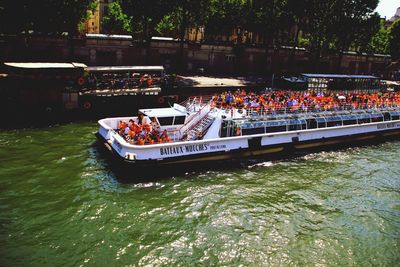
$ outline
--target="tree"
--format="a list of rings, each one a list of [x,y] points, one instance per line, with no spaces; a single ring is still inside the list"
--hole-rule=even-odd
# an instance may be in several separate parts
[[[294,70],[294,57],[296,48],[299,44],[299,40],[300,32],[306,30],[307,21],[306,10],[308,6],[308,0],[288,0],[284,8],[284,16],[288,22],[289,27],[293,28],[295,30],[295,34],[292,43],[292,47],[291,52],[289,58],[289,64],[290,70]]]
[[[352,45],[354,46],[355,40],[361,41],[366,45],[379,28],[379,18],[378,14],[374,12],[378,4],[378,0],[337,0],[332,2],[332,23],[330,26],[329,31],[333,37],[333,48],[339,52],[338,71],[340,70],[344,51],[348,50]],[[361,47],[357,43],[355,46]]]
[[[257,35],[261,39],[264,44],[271,44],[275,38],[277,29],[279,25],[274,10],[275,4],[273,0],[255,0],[250,3],[250,11],[247,18],[246,23],[246,28],[253,33],[253,42]]]
[[[111,34],[122,33],[130,33],[132,28],[132,17],[130,17],[124,13],[121,6],[119,2],[113,2],[108,5],[107,8],[106,16],[103,17],[102,23],[103,31],[107,33],[113,33]]]
[[[389,52],[389,31],[390,30],[385,27],[385,20],[381,18],[380,24],[380,28],[378,32],[372,37],[368,45],[369,49],[374,53],[384,54],[388,54]]]
[[[381,29],[382,24],[381,19],[378,13],[374,13],[367,19],[362,20],[358,23],[360,23],[358,31],[355,35],[354,39],[351,46],[352,49],[359,52],[366,52],[368,53],[375,52],[373,48],[371,47],[371,43],[374,37],[377,36]],[[384,47],[381,47],[381,51],[385,49]]]
[[[121,2],[121,5],[124,13],[133,18],[132,21],[132,34],[139,34],[141,39],[149,41],[156,31],[156,27],[165,16],[171,12],[172,6],[167,0],[129,0]]]
[[[209,15],[206,25],[206,33],[209,35],[225,35],[228,41],[232,33],[235,28],[239,27],[243,28],[245,24],[246,14],[247,12],[246,7],[247,1],[243,0],[234,0],[230,1],[220,0],[211,0],[210,4]]]
[[[332,24],[333,22],[332,18],[334,14],[333,8],[334,0],[318,1],[320,0],[309,0],[307,4],[307,8],[305,14],[306,18],[305,33],[305,39],[307,39],[309,44],[309,49],[314,55],[313,69],[316,70],[319,68],[319,61],[322,53],[328,50],[333,38],[333,35],[331,29],[333,28]]]
[[[397,60],[400,59],[400,19],[397,19],[392,25],[389,30],[389,49],[392,56],[392,58]]]

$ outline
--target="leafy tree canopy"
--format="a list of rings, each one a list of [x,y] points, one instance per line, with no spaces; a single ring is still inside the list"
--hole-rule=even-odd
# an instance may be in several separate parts
[[[392,25],[389,30],[389,49],[393,58],[398,59],[400,59],[400,19],[397,19]]]
[[[120,4],[117,0],[116,2],[110,3],[107,7],[107,11],[106,13],[107,15],[103,17],[102,22],[102,29],[104,32],[118,34],[118,33],[122,33],[127,34],[131,32],[132,28],[132,17],[130,17],[124,13]]]

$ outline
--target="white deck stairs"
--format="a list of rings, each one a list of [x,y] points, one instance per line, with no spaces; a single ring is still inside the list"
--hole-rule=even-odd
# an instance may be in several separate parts
[[[190,129],[187,133],[186,140],[197,140],[202,138],[215,119],[215,118],[208,114],[203,118],[196,124],[194,128]]]

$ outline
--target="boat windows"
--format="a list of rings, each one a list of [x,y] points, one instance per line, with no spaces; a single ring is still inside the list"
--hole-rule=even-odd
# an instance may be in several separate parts
[[[344,115],[343,117],[342,115],[343,125],[352,125],[357,124],[357,116],[355,115]]]
[[[160,126],[162,126],[173,125],[174,117],[158,117],[158,122],[159,120]]]
[[[370,123],[371,121],[371,115],[369,114],[358,114],[357,116],[358,124]]]
[[[327,122],[327,127],[331,127],[342,126],[342,118],[338,116],[334,116],[332,117],[327,117],[325,118]]]
[[[184,124],[186,117],[184,116],[174,116],[176,117],[170,116],[172,117],[158,117],[158,120],[160,124],[160,126],[167,126],[176,125],[180,125]]]
[[[294,131],[299,130],[306,129],[306,121],[303,119],[294,119],[292,120],[288,120],[288,130],[290,131]]]
[[[265,132],[265,128],[264,127],[260,128],[246,128],[248,129],[242,128],[242,135],[249,135],[260,134],[264,134]]]
[[[383,114],[379,113],[375,113],[377,114],[371,114],[371,121],[374,122],[378,122],[383,121],[384,117],[383,119]]]
[[[244,123],[241,128],[242,128],[242,135],[248,135],[261,134],[265,133],[265,122],[251,122],[249,123]]]
[[[239,125],[229,120],[225,120],[221,122],[220,135],[222,137],[227,137],[234,136],[236,127],[237,128],[240,127]]]
[[[313,118],[308,119],[306,120],[307,124],[307,129],[313,129],[317,128],[317,121]]]
[[[389,112],[391,117],[391,120],[399,120],[400,118],[400,112],[394,111],[393,112]]]
[[[326,119],[322,117],[317,117],[319,118],[316,118],[318,128],[325,128],[326,126]]]
[[[384,121],[390,121],[391,120],[391,116],[389,112],[385,112],[384,115]]]
[[[270,121],[266,122],[266,133],[284,132],[287,131],[286,121]]]
[[[186,117],[184,116],[176,116],[174,120],[174,124],[173,122],[174,125],[179,125],[184,124],[185,120]]]

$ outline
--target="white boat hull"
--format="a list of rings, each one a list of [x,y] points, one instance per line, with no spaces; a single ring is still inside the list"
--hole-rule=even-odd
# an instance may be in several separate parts
[[[133,145],[129,144],[117,133],[109,126],[101,120],[98,136],[121,161],[136,164],[158,164],[162,165],[166,164],[219,161],[235,158],[250,157],[287,153],[292,153],[296,151],[310,150],[322,147],[368,141],[373,139],[378,140],[388,137],[398,137],[400,134],[400,120],[332,127],[304,130],[231,137],[191,141],[186,141],[148,145]]]

